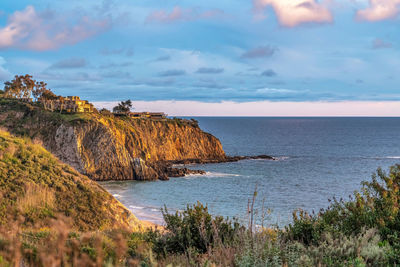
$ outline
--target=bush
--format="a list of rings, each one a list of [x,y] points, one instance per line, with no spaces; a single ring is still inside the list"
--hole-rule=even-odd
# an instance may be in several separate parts
[[[304,212],[295,213],[294,218],[294,222],[286,228],[286,238],[298,241],[306,245],[316,245],[321,242],[321,238],[324,233],[341,234],[348,236],[354,236],[360,234],[363,229],[377,229],[383,241],[387,243],[391,246],[390,259],[391,263],[400,263],[400,256],[400,242],[398,237],[400,237],[400,215],[399,211],[400,203],[400,165],[395,165],[390,168],[390,173],[386,174],[381,168],[374,174],[370,182],[363,182],[363,188],[361,192],[356,192],[354,196],[348,202],[334,200],[327,210],[321,210],[319,214],[315,215],[310,215]]]
[[[208,208],[200,203],[197,204],[192,206],[187,206],[186,210],[172,214],[168,213],[166,206],[162,211],[166,225],[165,229],[166,233],[158,235],[155,239],[155,251],[160,255],[165,255],[168,253],[186,253],[190,252],[199,253],[205,253],[210,248],[220,245],[232,245],[238,237],[238,233],[244,229],[240,226],[238,222],[226,220],[222,217],[217,217],[213,218],[208,212]]]
[[[103,108],[99,111],[100,113],[101,114],[105,116],[111,116],[114,114],[112,112],[105,108]]]

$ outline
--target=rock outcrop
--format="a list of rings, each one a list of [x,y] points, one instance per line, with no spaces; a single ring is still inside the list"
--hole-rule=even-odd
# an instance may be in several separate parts
[[[1,126],[14,134],[28,136],[40,143],[62,161],[94,180],[153,180],[160,179],[165,180],[169,177],[182,176],[189,173],[203,173],[199,171],[193,171],[183,168],[178,170],[172,166],[172,162],[195,159],[206,162],[221,162],[227,159],[220,142],[216,137],[204,132],[195,125],[176,119],[170,119],[163,121],[157,121],[145,119],[134,119],[96,114],[80,114],[70,115],[48,112],[35,105],[11,100],[1,100],[0,105],[0,112]]]

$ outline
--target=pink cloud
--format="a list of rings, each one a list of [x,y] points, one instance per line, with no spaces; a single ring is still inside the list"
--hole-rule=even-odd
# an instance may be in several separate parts
[[[0,49],[13,48],[38,51],[53,50],[65,45],[72,45],[95,35],[108,28],[111,23],[107,20],[93,20],[85,16],[79,18],[77,22],[71,25],[66,17],[56,14],[51,14],[48,12],[37,12],[33,6],[27,6],[24,10],[16,12],[9,16],[8,21],[6,26],[0,28]]]
[[[369,6],[368,8],[357,11],[356,16],[357,20],[374,22],[389,19],[395,18],[399,13],[400,9],[399,10],[400,0],[369,0]]]
[[[164,10],[158,10],[151,13],[147,16],[146,21],[148,23],[154,22],[163,23],[171,23],[181,21],[193,21],[197,20],[214,18],[223,14],[223,11],[217,9],[213,9],[202,11],[196,9],[190,8],[182,8],[176,5],[173,10],[169,12]]]
[[[333,17],[331,13],[325,4],[318,3],[314,0],[253,0],[254,9],[256,16],[256,18],[261,19],[265,18],[263,11],[267,6],[271,6],[274,10],[277,16],[279,22],[282,26],[289,27],[294,27],[306,23],[329,23],[333,21]]]

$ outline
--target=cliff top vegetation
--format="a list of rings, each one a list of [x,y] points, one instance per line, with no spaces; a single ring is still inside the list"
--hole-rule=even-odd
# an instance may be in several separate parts
[[[174,125],[180,127],[188,126],[190,127],[199,128],[197,120],[193,119],[168,118],[161,121],[157,121],[149,119],[134,119],[123,116],[115,116],[110,112],[78,113],[74,113],[52,112],[43,108],[42,104],[35,102],[25,102],[17,99],[3,98],[0,97],[0,125],[7,127],[7,125],[12,125],[11,130],[13,134],[32,136],[28,133],[29,129],[26,127],[26,123],[42,122],[43,124],[50,123],[54,125],[58,125],[63,123],[74,124],[81,124],[87,122],[101,122],[105,124],[112,125],[118,128],[123,129],[131,128],[135,125],[150,123],[157,123],[169,125]],[[23,120],[15,121],[19,117],[24,118]],[[47,129],[41,129],[45,131]]]

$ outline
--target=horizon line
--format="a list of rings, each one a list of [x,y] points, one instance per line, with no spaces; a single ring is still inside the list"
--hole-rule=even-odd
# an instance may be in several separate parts
[[[335,102],[313,101],[293,102],[287,101],[283,102],[267,101],[241,102],[226,101],[215,103],[185,100],[158,100],[156,101],[132,101],[134,107],[136,111],[164,112],[169,116],[182,117],[276,117],[400,117],[400,101],[339,101]],[[106,108],[110,109],[118,103],[118,101],[98,101],[92,102],[96,108]]]

